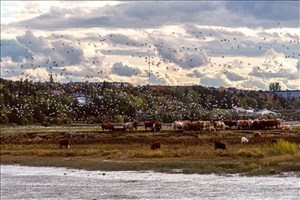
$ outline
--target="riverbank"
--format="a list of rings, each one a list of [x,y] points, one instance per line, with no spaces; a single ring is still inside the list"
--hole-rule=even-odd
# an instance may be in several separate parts
[[[89,130],[83,130],[75,129],[71,131],[74,135],[70,138],[71,144],[71,149],[60,149],[58,145],[58,140],[69,132],[60,128],[58,132],[55,128],[45,130],[41,129],[34,129],[37,131],[13,132],[12,130],[1,133],[1,164],[15,164],[31,166],[41,166],[64,167],[78,169],[113,171],[142,171],[149,170],[157,172],[164,172],[169,173],[230,174],[238,173],[248,175],[268,175],[279,174],[285,172],[300,172],[300,154],[299,150],[300,138],[300,127],[293,127],[293,130],[268,130],[262,131],[262,138],[253,138],[254,131],[248,130],[229,130],[213,132],[200,131],[178,132],[169,130],[153,133],[140,130],[135,132],[114,132],[116,133],[103,132],[89,127]],[[271,140],[282,140],[286,141],[290,144],[296,145],[297,149],[293,152],[273,153],[270,144]],[[227,150],[214,150],[214,141],[222,142],[227,145]],[[151,142],[161,141],[161,149],[155,150],[150,149]],[[246,137],[250,140],[248,144],[240,144],[240,137]]]
[[[299,191],[299,176],[295,173],[286,173],[281,175],[269,176],[256,176],[250,177],[237,174],[226,174],[222,175],[210,174],[188,174],[178,173],[174,174],[164,173],[158,173],[151,171],[93,171],[70,169],[62,167],[34,167],[11,165],[1,165],[1,199],[49,199],[53,200],[60,199],[108,199],[112,200],[117,199],[190,199],[190,200],[207,199],[238,199],[277,199],[275,200],[297,199]]]

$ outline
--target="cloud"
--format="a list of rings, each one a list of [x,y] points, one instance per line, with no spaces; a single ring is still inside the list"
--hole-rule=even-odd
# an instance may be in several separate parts
[[[201,70],[193,70],[192,73],[188,73],[187,76],[189,77],[193,77],[200,78],[204,76],[205,76],[205,74],[201,72],[199,71]]]
[[[20,6],[16,9],[5,9],[5,24],[1,32],[1,66],[6,70],[5,78],[23,77],[27,74],[36,77],[40,69],[53,74],[57,80],[67,81],[71,80],[120,80],[138,84],[147,83],[148,58],[150,55],[151,72],[151,83],[177,85],[193,84],[197,81],[204,85],[217,86],[241,86],[243,81],[246,88],[261,86],[265,88],[264,82],[281,81],[289,88],[299,88],[299,64],[297,63],[299,42],[299,7],[291,8],[297,4],[289,2],[235,2],[217,1],[181,2],[157,1],[153,2],[137,1],[128,2],[117,2],[118,5],[102,6],[103,2],[80,2],[73,4],[67,2],[25,3],[17,2],[13,3]]]
[[[186,45],[179,46],[178,44],[182,43],[183,38],[181,38],[181,42],[179,39],[174,38],[170,39],[162,38],[161,37],[158,39],[156,39],[152,42],[155,44],[162,44],[156,47],[156,53],[164,60],[168,60],[166,61],[172,62],[184,69],[188,69],[201,66],[208,63],[209,58],[208,57],[205,51],[203,51],[197,47],[189,44],[188,40]]]
[[[112,71],[113,73],[121,76],[125,76],[130,77],[135,75],[143,73],[137,68],[131,67],[120,62],[118,62],[113,64]]]
[[[21,36],[17,36],[17,41],[21,44],[31,52],[33,57],[42,57],[45,59],[51,56],[51,61],[62,63],[62,62],[71,65],[76,65],[81,63],[84,59],[83,51],[79,48],[74,45],[73,41],[69,41],[62,38],[60,39],[55,39],[52,41],[47,40],[41,36],[40,37],[36,37],[29,29],[25,34]]]
[[[268,90],[269,88],[269,83],[268,83],[263,80],[259,79],[254,79],[256,80],[247,80],[240,83],[237,87],[241,89],[256,90],[260,90],[260,89],[264,90]]]
[[[239,3],[235,2],[228,1],[225,5],[228,10],[230,11],[239,13],[245,15],[250,15],[255,18],[259,20],[270,20],[276,22],[276,20],[285,21],[291,20],[295,20],[299,19],[299,2],[295,1],[271,1],[273,2],[267,1],[253,1],[249,2],[247,1],[237,2]]]
[[[222,86],[226,87],[230,87],[233,85],[229,82],[228,81],[224,76],[205,76],[200,79],[200,84],[202,85],[216,87]]]
[[[1,58],[9,57],[14,62],[20,62],[27,56],[29,56],[30,57],[34,55],[25,47],[19,43],[15,40],[1,40]]]
[[[226,73],[226,77],[231,81],[241,81],[247,79],[245,77],[241,75],[231,71],[227,71]]]
[[[270,49],[266,51],[264,55],[265,59],[261,66],[254,67],[249,75],[255,76],[256,77],[260,77],[265,79],[270,78],[280,78],[284,79],[295,80],[299,79],[299,68],[297,69],[296,63],[294,64],[288,61],[283,53],[277,53],[274,49]]]
[[[47,29],[47,30],[71,28],[111,27],[118,28],[124,27],[131,28],[142,28],[159,27],[166,24],[186,24],[195,23],[205,25],[228,26],[236,27],[237,24],[250,24],[259,27],[261,23],[267,24],[276,20],[292,20],[294,27],[297,27],[297,21],[299,18],[299,5],[295,2],[216,2],[212,1],[186,2],[178,2],[160,1],[148,2],[140,1],[134,2],[121,2],[117,5],[113,6],[98,7],[96,2],[92,7],[86,7],[80,6],[75,8],[71,6],[67,7],[60,7],[53,5],[48,12],[44,13],[39,16],[13,24],[19,26],[24,26],[24,24],[30,24],[32,28],[37,29]]]

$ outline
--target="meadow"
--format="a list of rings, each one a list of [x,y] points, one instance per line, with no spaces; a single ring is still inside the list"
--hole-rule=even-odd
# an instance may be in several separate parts
[[[279,174],[285,172],[300,172],[300,126],[294,126],[292,130],[271,129],[261,131],[263,137],[257,138],[253,137],[254,130],[228,130],[211,132],[207,131],[173,131],[170,126],[164,126],[160,132],[146,132],[142,126],[136,131],[130,132],[115,131],[113,132],[103,131],[99,125],[77,125],[45,127],[41,126],[1,126],[1,164],[16,164],[32,166],[50,166],[92,170],[134,170],[139,171],[148,170],[171,173],[209,173],[224,174],[239,173],[247,175],[258,175]],[[69,149],[59,147],[59,140],[67,135],[71,135],[70,140],[71,144]],[[227,150],[214,150],[214,145],[216,141],[226,144]],[[161,149],[151,150],[150,145],[156,141],[161,141]],[[249,139],[249,144],[241,144],[241,136]],[[274,140],[279,141],[272,144]]]

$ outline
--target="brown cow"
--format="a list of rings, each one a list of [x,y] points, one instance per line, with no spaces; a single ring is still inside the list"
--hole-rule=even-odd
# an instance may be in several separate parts
[[[284,130],[292,130],[292,126],[288,125],[281,125],[281,129]]]
[[[254,137],[262,137],[262,136],[261,132],[257,131],[255,132],[254,133]]]
[[[211,126],[210,121],[200,121],[200,124],[201,130],[210,130],[210,124]]]
[[[237,122],[238,121],[234,120],[226,119],[228,120],[223,120],[224,124],[230,128],[231,129],[233,128],[231,127],[236,127],[237,126]]]
[[[160,131],[162,127],[162,123],[157,121],[145,121],[144,123],[145,127],[145,131],[147,131],[147,128],[150,128],[152,131],[157,132],[155,131]]]
[[[191,130],[196,131],[202,130],[201,129],[201,121],[193,121],[193,123],[192,121],[190,125],[191,129]]]
[[[70,148],[70,143],[69,139],[61,139],[59,142],[60,148],[67,147],[65,148]]]
[[[152,150],[159,149],[160,149],[161,145],[161,143],[162,142],[159,141],[155,142],[151,144],[151,148]]]
[[[238,120],[237,123],[237,129],[244,129],[244,130],[252,128],[251,127],[252,121],[250,120]]]
[[[104,123],[100,126],[102,127],[102,131],[105,131],[103,130],[108,129],[110,132],[114,130],[114,128],[113,124],[109,123]]]
[[[225,125],[223,121],[215,121],[214,124],[214,128],[217,130],[225,130],[226,125]]]

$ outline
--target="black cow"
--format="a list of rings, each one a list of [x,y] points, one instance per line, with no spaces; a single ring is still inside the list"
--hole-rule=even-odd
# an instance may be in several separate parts
[[[161,143],[162,142],[158,141],[156,142],[155,142],[151,144],[151,148],[152,150],[159,149],[160,149]]]
[[[215,142],[215,150],[218,149],[226,149],[226,145],[222,143],[218,142]]]
[[[59,142],[60,149],[61,148],[65,147],[68,148],[70,147],[70,143],[69,139],[61,139]]]

